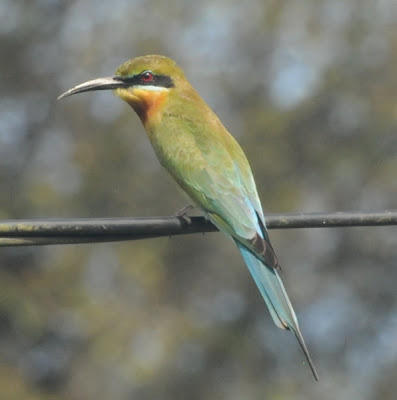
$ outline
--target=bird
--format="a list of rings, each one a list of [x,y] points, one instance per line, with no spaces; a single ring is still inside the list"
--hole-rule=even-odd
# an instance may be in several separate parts
[[[114,76],[91,80],[78,85],[60,95],[58,99],[80,93],[99,90],[112,90],[134,110],[140,119],[160,163],[188,196],[195,207],[202,211],[207,219],[235,242],[264,300],[277,327],[292,331],[295,335],[305,356],[315,380],[318,380],[318,374],[303,338],[296,315],[280,276],[280,264],[270,241],[263,211],[250,165],[244,152],[234,137],[229,133],[215,113],[187,80],[183,71],[172,59],[161,55],[147,55],[134,58],[122,64],[115,72]]]

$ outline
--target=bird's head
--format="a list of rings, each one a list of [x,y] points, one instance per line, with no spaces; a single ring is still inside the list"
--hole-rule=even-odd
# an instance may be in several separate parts
[[[166,57],[157,55],[149,55],[135,58],[124,63],[115,71],[115,75],[111,77],[101,78],[88,81],[78,85],[58,97],[60,99],[74,94],[91,91],[100,90],[112,90],[133,108],[144,122],[153,114],[160,109],[163,104],[169,97],[170,93],[187,82],[182,70],[178,67],[174,61]]]

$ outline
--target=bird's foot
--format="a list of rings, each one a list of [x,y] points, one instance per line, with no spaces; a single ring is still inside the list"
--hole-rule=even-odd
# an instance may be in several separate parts
[[[194,206],[192,205],[188,205],[184,207],[183,208],[176,212],[175,217],[178,217],[187,218],[187,212],[192,209],[194,209]]]

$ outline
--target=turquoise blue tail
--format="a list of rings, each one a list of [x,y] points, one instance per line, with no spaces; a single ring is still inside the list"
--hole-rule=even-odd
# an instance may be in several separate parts
[[[280,277],[278,273],[274,268],[270,268],[263,264],[260,260],[241,244],[235,240],[238,247],[251,274],[264,299],[267,306],[275,323],[279,328],[293,331],[304,353],[315,379],[318,380],[318,375],[315,368],[307,348],[300,330],[297,318]]]

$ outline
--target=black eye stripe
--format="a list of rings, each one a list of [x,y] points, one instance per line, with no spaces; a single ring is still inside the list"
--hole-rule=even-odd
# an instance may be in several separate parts
[[[155,82],[155,85],[167,88],[170,88],[175,86],[171,78],[171,77],[164,75],[154,75],[154,78],[152,82],[149,83],[151,83]]]
[[[116,79],[121,81],[125,83],[127,87],[131,86],[135,86],[139,85],[144,86],[156,86],[161,87],[170,88],[175,86],[174,83],[170,77],[166,75],[159,75],[153,74],[153,78],[150,82],[145,82],[142,78],[142,74],[138,74],[131,77],[116,77]]]

